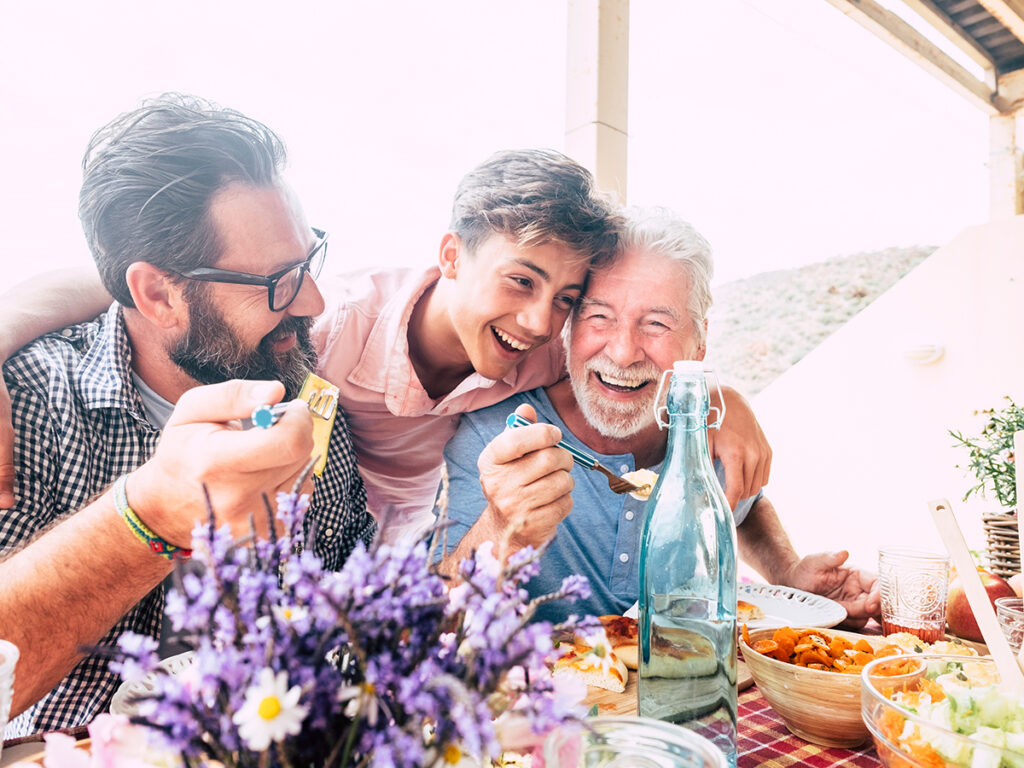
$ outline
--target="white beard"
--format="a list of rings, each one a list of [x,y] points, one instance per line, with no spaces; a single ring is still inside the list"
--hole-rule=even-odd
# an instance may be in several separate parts
[[[653,424],[654,420],[653,409],[660,372],[649,362],[634,364],[625,370],[605,358],[595,358],[586,362],[577,376],[573,370],[570,354],[566,364],[570,372],[570,381],[578,405],[587,422],[603,436],[614,439],[624,439],[632,437]],[[645,379],[649,380],[642,397],[632,402],[622,403],[605,398],[590,385],[593,373],[600,373],[616,379]]]

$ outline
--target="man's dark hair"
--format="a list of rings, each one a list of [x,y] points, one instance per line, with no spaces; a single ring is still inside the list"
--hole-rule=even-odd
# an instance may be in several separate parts
[[[104,284],[113,297],[124,306],[135,306],[125,280],[126,269],[135,261],[145,261],[168,271],[181,272],[214,264],[221,252],[209,214],[211,201],[218,192],[234,182],[260,187],[275,185],[285,161],[285,145],[270,128],[237,112],[190,95],[164,94],[113,120],[93,134],[83,160],[83,182],[80,193],[79,213],[85,235]]]
[[[569,157],[552,150],[533,149],[498,152],[464,176],[456,191],[450,227],[461,239],[471,253],[491,234],[505,235],[522,248],[553,243],[563,245],[596,267],[610,260],[616,253],[623,219],[609,198],[598,190],[589,171]]]

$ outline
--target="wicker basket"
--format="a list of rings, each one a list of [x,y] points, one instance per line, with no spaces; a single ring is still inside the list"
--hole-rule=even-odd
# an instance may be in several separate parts
[[[1007,514],[983,515],[982,519],[986,540],[986,557],[991,572],[1005,578],[1021,572],[1021,556],[1017,517],[1014,510]]]

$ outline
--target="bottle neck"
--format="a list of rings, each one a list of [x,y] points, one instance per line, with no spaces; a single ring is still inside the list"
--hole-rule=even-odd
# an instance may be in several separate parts
[[[708,388],[704,376],[681,376],[674,373],[668,396],[667,408],[669,416],[669,436],[666,464],[674,459],[683,461],[686,466],[706,468],[710,471],[712,467],[707,437],[707,420],[710,404]]]

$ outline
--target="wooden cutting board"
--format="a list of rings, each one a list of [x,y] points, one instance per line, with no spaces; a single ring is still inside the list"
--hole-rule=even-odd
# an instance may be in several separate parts
[[[587,707],[597,705],[599,714],[606,715],[637,715],[637,674],[636,670],[630,670],[625,691],[621,693],[615,693],[611,691],[591,686],[588,690],[588,694],[584,701]],[[743,691],[754,683],[746,664],[741,659],[738,663],[737,676],[737,686],[739,691]]]

